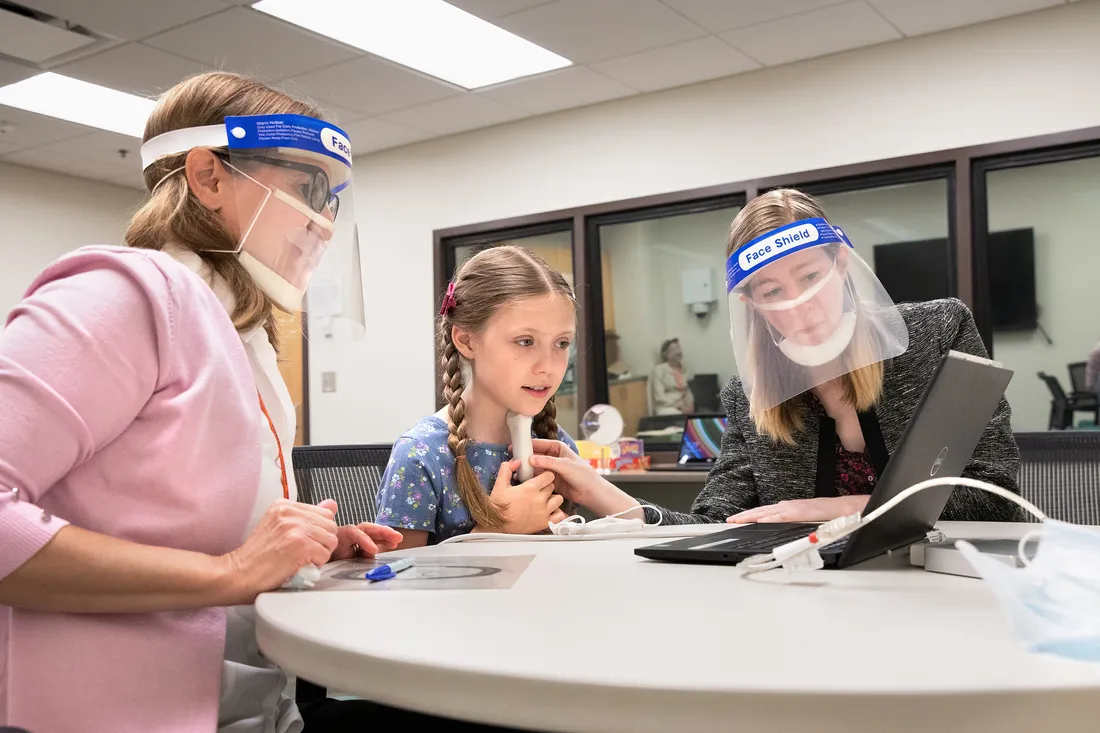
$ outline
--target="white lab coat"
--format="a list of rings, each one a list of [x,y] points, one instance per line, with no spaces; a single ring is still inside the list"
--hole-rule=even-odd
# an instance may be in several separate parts
[[[219,709],[218,733],[299,733],[304,725],[293,700],[284,694],[287,682],[286,674],[263,657],[257,647],[254,606],[236,606],[228,609],[227,631]],[[241,335],[257,388],[279,437],[284,454],[290,500],[298,500],[291,461],[291,451],[295,441],[296,419],[295,407],[278,368],[277,355],[264,329],[260,327]],[[242,541],[250,534],[266,510],[283,495],[281,472],[278,461],[278,446],[257,400],[255,415],[265,440],[262,448],[260,485],[250,522]],[[210,286],[230,315],[234,310],[235,300],[227,285],[192,251],[170,244],[164,251],[196,273]]]

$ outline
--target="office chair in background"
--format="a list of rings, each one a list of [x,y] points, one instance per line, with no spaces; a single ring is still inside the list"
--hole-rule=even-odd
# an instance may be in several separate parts
[[[1069,397],[1073,404],[1074,411],[1084,411],[1093,413],[1093,425],[1100,428],[1100,397],[1095,390],[1089,390],[1086,385],[1086,378],[1087,362],[1076,362],[1066,365],[1070,379],[1071,391]]]
[[[695,411],[701,413],[717,413],[724,412],[720,397],[721,386],[717,374],[704,373],[695,375],[689,383],[690,388],[695,400]]]
[[[338,507],[336,521],[338,525],[358,524],[375,521],[377,516],[377,492],[390,456],[392,444],[294,447],[291,453],[299,502],[315,504],[326,499],[336,500]],[[295,687],[295,698],[298,703],[310,702],[327,697],[327,689],[298,677]]]
[[[1070,407],[1069,399],[1057,378],[1044,372],[1039,372],[1038,377],[1045,383],[1051,394],[1051,409],[1048,424],[1048,430],[1064,430],[1070,427],[1072,423],[1072,411]]]
[[[1100,524],[1100,431],[1054,431],[1014,434],[1020,453],[1020,469],[1018,478],[1021,496],[1032,502],[1052,518],[1077,524],[1094,525]]]

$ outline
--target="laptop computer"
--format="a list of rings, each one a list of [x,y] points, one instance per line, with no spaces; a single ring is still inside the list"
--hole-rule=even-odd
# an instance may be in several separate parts
[[[997,362],[952,351],[943,357],[900,441],[874,489],[863,513],[866,515],[912,485],[933,477],[958,477],[964,470],[1014,374]],[[826,567],[843,568],[922,540],[934,526],[955,488],[949,485],[925,490],[907,499],[870,524],[820,551]],[[745,525],[700,536],[637,548],[634,553],[641,557],[672,562],[736,564],[750,556],[770,552],[773,548],[809,534],[816,524],[799,523]]]
[[[699,471],[710,471],[720,454],[722,440],[727,424],[727,417],[723,414],[691,414],[686,417],[677,462],[674,467],[676,470]]]

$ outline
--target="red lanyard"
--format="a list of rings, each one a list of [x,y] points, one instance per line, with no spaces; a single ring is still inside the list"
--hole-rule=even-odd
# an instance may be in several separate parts
[[[257,392],[261,409],[267,421],[272,434],[275,439],[278,452],[278,460],[281,473],[281,480],[284,499],[289,499],[289,488],[285,462],[283,451],[280,440],[272,420],[267,410],[261,395]]]

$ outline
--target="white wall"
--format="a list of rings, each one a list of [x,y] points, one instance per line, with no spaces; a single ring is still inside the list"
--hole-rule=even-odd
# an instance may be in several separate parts
[[[357,159],[357,188],[369,326],[365,341],[343,353],[311,353],[312,438],[316,443],[389,440],[433,408],[432,287],[432,230],[555,209],[764,176],[1100,125],[1100,96],[1094,92],[1100,59],[1100,1],[1089,0],[1037,13],[702,84],[531,119]],[[321,394],[320,373],[329,368],[339,372],[337,394]]]
[[[125,225],[143,197],[140,191],[44,171],[0,163],[0,224],[3,228],[0,238],[0,328],[33,279],[56,258],[84,244],[121,244]]]
[[[1085,360],[1100,338],[1100,311],[1097,307],[1096,291],[1100,267],[1100,243],[1093,218],[1100,209],[1100,157],[994,172],[988,176],[989,223],[992,231],[1032,227],[1035,239],[1036,300],[1039,306],[1039,322],[1054,342],[1049,345],[1039,332],[994,333],[994,357],[1016,372],[1006,393],[1013,410],[1013,430],[1046,430],[1048,423],[1051,397],[1049,391],[1036,375],[1041,370],[1056,376],[1067,392],[1071,389],[1066,364]],[[1077,419],[1088,419],[1088,414],[1078,412]]]
[[[852,241],[856,251],[873,269],[875,245],[898,242],[945,238],[949,237],[949,223],[948,186],[945,178],[927,181],[820,196],[830,221],[841,227]]]

